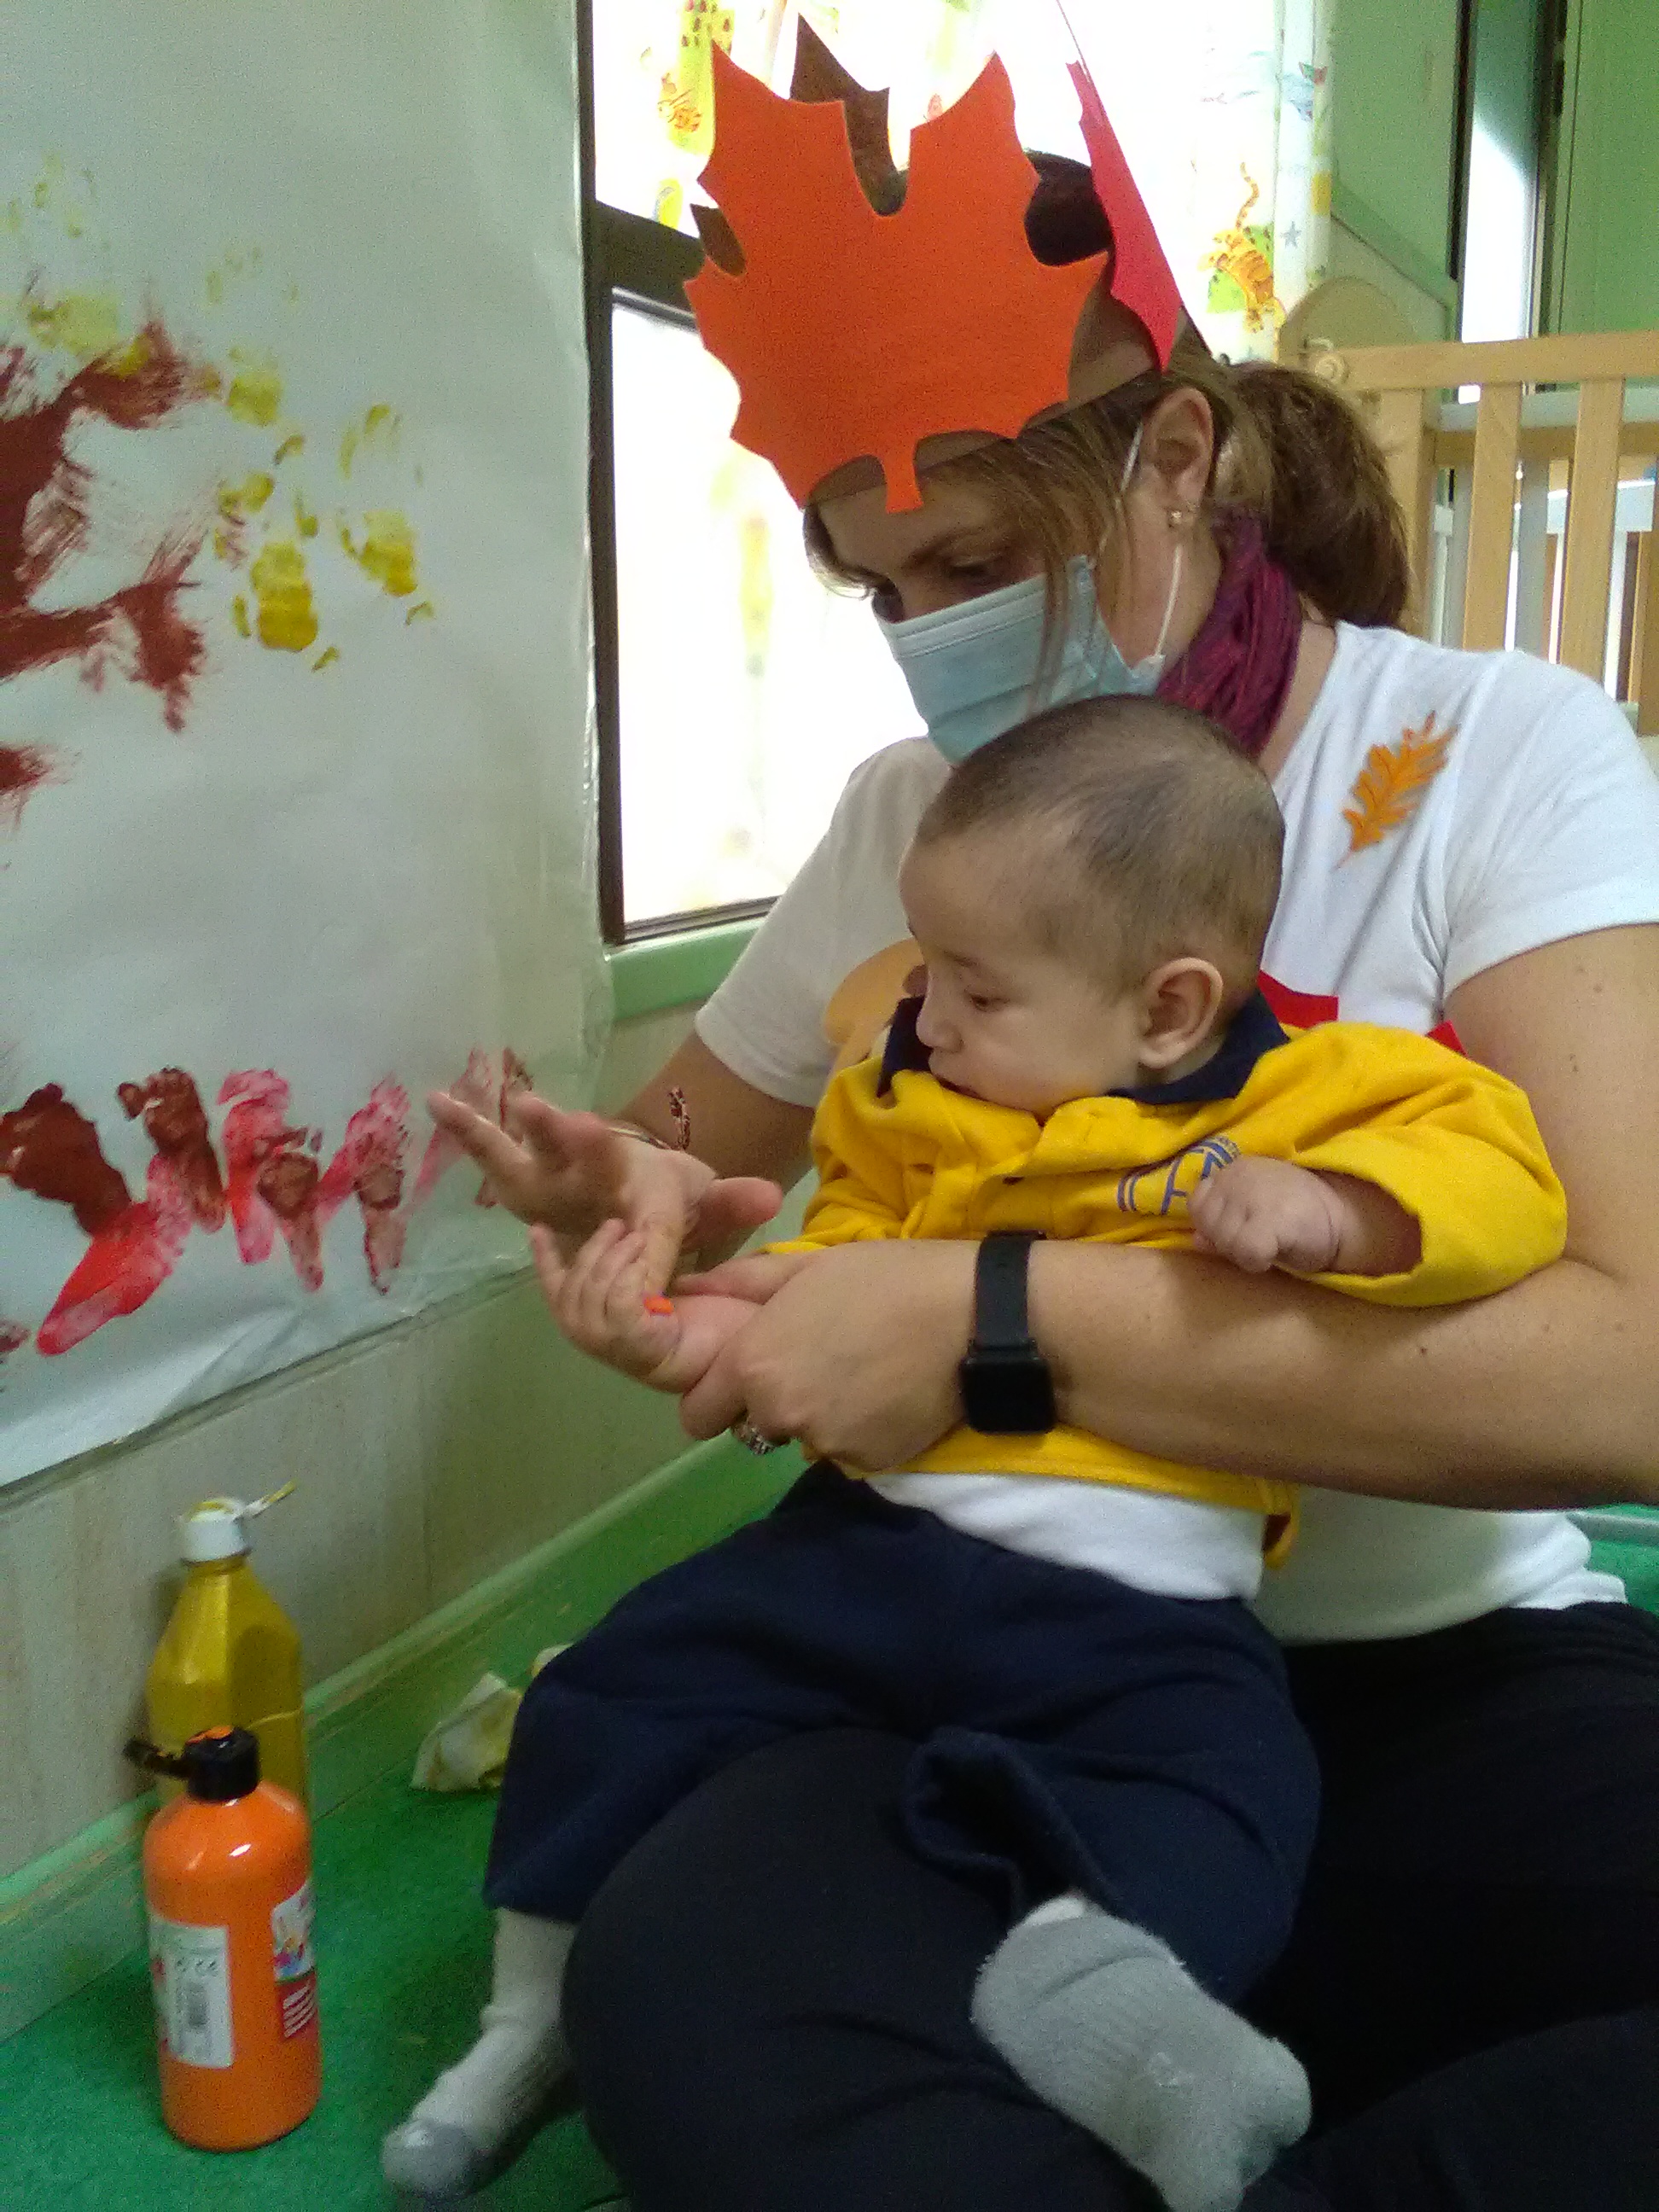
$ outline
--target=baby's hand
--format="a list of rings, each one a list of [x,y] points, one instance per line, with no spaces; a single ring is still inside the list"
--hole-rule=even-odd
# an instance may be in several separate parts
[[[1336,1193],[1322,1176],[1279,1160],[1245,1155],[1205,1178],[1188,1200],[1195,1249],[1226,1258],[1247,1272],[1261,1273],[1278,1266],[1305,1273],[1334,1270],[1341,1241],[1343,1220]]]
[[[1263,1272],[1276,1266],[1297,1273],[1385,1277],[1410,1272],[1422,1259],[1420,1224],[1399,1201],[1376,1183],[1342,1173],[1311,1170],[1272,1158],[1248,1156],[1236,1159],[1202,1182],[1188,1203],[1195,1249],[1224,1256],[1248,1272]]]
[[[712,1249],[770,1218],[782,1200],[777,1184],[755,1177],[717,1178],[713,1170],[690,1153],[659,1148],[622,1133],[593,1113],[562,1111],[526,1091],[508,1097],[498,1123],[459,1091],[429,1093],[427,1106],[439,1128],[484,1172],[494,1197],[529,1225],[542,1224],[556,1233],[570,1258],[612,1216],[646,1235],[649,1291],[661,1290],[679,1262],[683,1245]]]
[[[647,1234],[614,1218],[600,1225],[567,1266],[551,1232],[539,1224],[530,1232],[538,1269],[553,1316],[566,1338],[589,1354],[659,1390],[682,1394],[700,1381],[718,1353],[757,1310],[750,1301],[713,1294],[691,1297],[680,1303],[651,1292]]]

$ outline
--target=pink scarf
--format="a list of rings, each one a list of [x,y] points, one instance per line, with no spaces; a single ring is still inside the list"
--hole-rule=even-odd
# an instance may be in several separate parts
[[[1260,755],[1282,711],[1295,670],[1303,613],[1297,592],[1288,574],[1265,551],[1259,524],[1251,516],[1229,520],[1220,538],[1224,569],[1211,610],[1184,653],[1166,670],[1158,687],[1158,696],[1197,710],[1220,724],[1253,758]]]

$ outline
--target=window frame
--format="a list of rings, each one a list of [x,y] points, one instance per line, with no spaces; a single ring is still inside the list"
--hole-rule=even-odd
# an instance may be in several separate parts
[[[608,947],[617,949],[704,930],[729,933],[733,924],[755,924],[775,902],[760,899],[677,912],[631,922],[626,919],[622,786],[621,678],[614,466],[615,454],[611,318],[617,303],[678,326],[696,330],[684,287],[704,261],[701,246],[680,232],[598,199],[592,0],[576,0],[580,173],[585,320],[589,380],[588,512],[598,781],[598,884],[601,936]]]

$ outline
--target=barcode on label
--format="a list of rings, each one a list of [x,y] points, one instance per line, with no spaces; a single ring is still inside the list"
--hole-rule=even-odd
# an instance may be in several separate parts
[[[150,1921],[150,1950],[160,2039],[164,2050],[179,2063],[221,2069],[233,2064],[234,2051],[230,2000],[228,1930],[224,1928],[179,1923],[152,1914]]]

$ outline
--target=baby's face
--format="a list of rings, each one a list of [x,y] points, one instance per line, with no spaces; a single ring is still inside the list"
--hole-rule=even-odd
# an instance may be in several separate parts
[[[907,915],[927,966],[928,985],[917,1031],[935,1075],[960,1091],[1043,1117],[1067,1101],[1134,1085],[1140,1078],[1144,1000],[1139,988],[1114,995],[1082,962],[1064,960],[1036,942],[1018,919],[1017,884],[998,890],[1007,872],[990,838],[969,835],[910,851],[900,872],[900,889]]]

